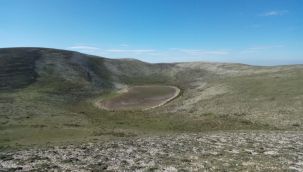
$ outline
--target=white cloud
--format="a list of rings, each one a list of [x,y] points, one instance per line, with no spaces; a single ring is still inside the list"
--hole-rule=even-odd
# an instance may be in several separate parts
[[[282,48],[285,46],[283,45],[266,45],[264,46],[257,46],[248,48],[239,52],[240,54],[244,54],[257,53],[261,51],[263,51],[276,48]]]
[[[264,13],[261,14],[261,16],[280,16],[284,15],[288,13],[288,10],[274,10],[272,11],[268,11]]]
[[[250,50],[263,50],[275,48],[280,48],[285,46],[283,45],[270,45],[268,46],[259,46],[248,48]]]
[[[151,62],[166,62],[189,61],[202,61],[208,59],[212,60],[211,59],[215,60],[217,59],[224,58],[229,55],[231,50],[222,49],[220,50],[214,50],[192,49],[173,48],[167,49],[122,49],[116,48],[118,49],[105,49],[100,51],[97,55],[99,55],[110,58],[133,58]]]
[[[170,49],[165,50],[145,49],[109,49],[104,51],[104,52],[114,54],[128,56],[133,56],[135,59],[138,54],[142,57],[143,56],[149,57],[147,56],[167,57],[198,57],[217,56],[222,56],[227,55],[230,53],[228,51],[218,50],[210,50],[190,49],[186,49],[172,48]]]
[[[66,48],[69,49],[78,50],[82,50],[87,51],[87,50],[91,51],[95,50],[99,50],[99,48],[91,46],[80,45],[78,46],[73,46]]]
[[[67,49],[78,51],[84,53],[110,58],[133,58],[145,61],[154,62],[166,62],[189,61],[200,61],[208,59],[213,60],[224,58],[228,57],[231,53],[231,51],[227,49],[216,49],[212,50],[198,49],[176,48],[162,49],[155,49],[149,48],[143,49],[137,48],[139,49],[131,49],[127,48],[128,44],[120,44],[119,47],[115,47],[107,49],[102,49],[97,47],[80,44],[78,45],[67,47]]]
[[[109,49],[105,51],[108,51],[106,52],[117,53],[133,53],[137,54],[142,53],[146,53],[155,52],[155,50],[151,49]]]
[[[205,50],[193,49],[176,49],[176,50],[189,55],[196,56],[203,56],[218,55],[226,55],[230,53],[227,51],[222,51],[218,50],[212,51]]]
[[[126,44],[120,44],[121,47],[128,47],[130,45]]]

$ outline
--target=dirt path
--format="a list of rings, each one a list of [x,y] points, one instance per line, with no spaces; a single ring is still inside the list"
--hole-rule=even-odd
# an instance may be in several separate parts
[[[143,110],[147,110],[159,107],[163,105],[164,105],[177,97],[180,93],[180,89],[178,87],[174,86],[167,86],[174,89],[175,89],[175,94],[170,98],[161,102],[161,103],[157,105],[152,107],[146,108]]]

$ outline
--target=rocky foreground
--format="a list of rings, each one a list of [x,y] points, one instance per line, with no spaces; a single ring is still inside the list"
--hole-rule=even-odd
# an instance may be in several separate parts
[[[129,137],[116,139],[111,141],[98,141],[91,143],[77,145],[57,146],[41,148],[29,148],[17,151],[2,151],[0,154],[0,171],[60,171],[303,171],[303,132],[246,132],[219,132],[162,136]]]

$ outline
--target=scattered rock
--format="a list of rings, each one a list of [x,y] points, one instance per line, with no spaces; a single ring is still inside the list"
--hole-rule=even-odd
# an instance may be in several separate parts
[[[273,132],[251,131],[249,132],[219,132],[160,136],[138,137],[119,137],[114,140],[96,142],[77,145],[77,144],[40,148],[32,148],[16,151],[7,151],[0,153],[0,170],[27,171],[50,171],[54,170],[63,171],[165,171],[169,172],[182,171],[280,171],[303,171],[303,133],[297,132]]]

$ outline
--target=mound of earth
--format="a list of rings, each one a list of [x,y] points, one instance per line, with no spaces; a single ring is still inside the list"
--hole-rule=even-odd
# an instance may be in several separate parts
[[[172,86],[154,85],[145,85],[143,86],[133,86],[128,88],[127,91],[112,97],[104,100],[99,103],[99,107],[110,110],[133,110],[140,109],[142,110],[154,108],[163,105],[176,97],[177,97],[180,92],[180,89],[176,87]]]

